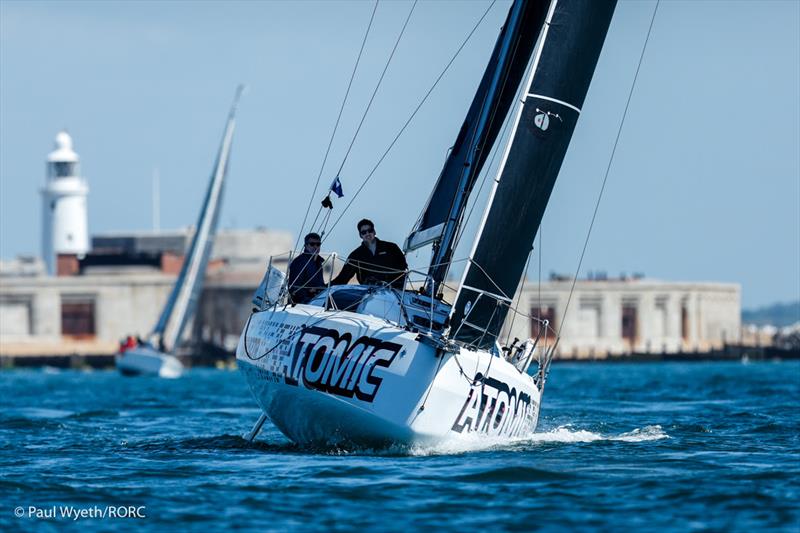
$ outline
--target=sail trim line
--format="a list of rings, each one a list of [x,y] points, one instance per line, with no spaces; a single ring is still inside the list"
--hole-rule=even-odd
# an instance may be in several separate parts
[[[308,206],[293,249],[297,249],[299,245],[300,236],[304,234],[305,227],[311,207],[314,201],[321,177],[328,159],[332,145],[336,135],[342,114],[350,92],[364,49],[374,18],[378,5],[378,0],[376,0],[366,32],[362,41],[360,50],[343,100],[325,153],[312,194],[309,200]],[[312,226],[316,223],[316,219]],[[319,216],[319,210],[317,216]]]
[[[581,109],[573,105],[561,100],[554,98],[542,95],[530,93],[526,95],[526,99],[529,98],[536,98],[549,101],[560,104],[573,110],[580,114],[581,113]]]

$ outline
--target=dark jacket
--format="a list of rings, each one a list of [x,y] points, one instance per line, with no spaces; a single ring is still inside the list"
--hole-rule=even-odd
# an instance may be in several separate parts
[[[323,275],[323,259],[319,256],[303,252],[292,261],[289,268],[289,292],[294,303],[307,303],[321,290],[325,287]]]
[[[339,275],[330,282],[334,285],[347,284],[355,274],[359,283],[363,285],[387,283],[398,289],[403,289],[405,282],[405,272],[407,265],[404,254],[395,243],[380,240],[376,238],[376,253],[373,255],[369,248],[363,243],[350,253],[346,263]]]

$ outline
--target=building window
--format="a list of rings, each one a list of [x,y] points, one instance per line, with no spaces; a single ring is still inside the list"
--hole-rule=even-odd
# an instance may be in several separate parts
[[[531,308],[531,338],[535,339],[541,334],[543,338],[546,334],[551,337],[555,335],[556,328],[555,315],[555,306],[544,306],[542,307],[535,307]],[[549,321],[548,331],[545,331],[545,326],[541,321],[545,320]]]
[[[16,335],[27,336],[33,333],[32,305],[33,299],[33,295],[6,295],[0,294],[0,338],[7,335],[12,336]]]
[[[637,314],[637,308],[633,305],[627,304],[622,306],[622,336],[628,343],[631,349],[634,347],[636,342],[638,333]]]
[[[77,162],[52,162],[50,168],[50,177],[53,178],[65,177],[69,177],[77,175]]]
[[[581,299],[578,311],[578,327],[582,338],[593,341],[597,341],[602,335],[602,328],[601,301],[597,299],[592,298],[588,299]]]
[[[62,335],[75,338],[81,338],[94,337],[96,333],[95,318],[95,302],[93,298],[80,298],[71,297],[61,301],[61,327]]]
[[[689,339],[689,324],[687,303],[683,301],[681,309],[681,336],[683,341],[687,342]]]
[[[659,342],[664,340],[664,338],[670,336],[670,333],[668,329],[668,297],[664,296],[658,296],[655,300],[654,312],[651,324],[652,330],[649,336],[651,340]]]

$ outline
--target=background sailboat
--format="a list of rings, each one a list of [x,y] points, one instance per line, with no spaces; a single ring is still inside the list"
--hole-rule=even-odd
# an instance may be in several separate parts
[[[180,343],[185,328],[195,312],[202,289],[207,266],[213,246],[213,239],[217,228],[235,125],[235,112],[243,89],[241,85],[237,90],[228,118],[225,130],[192,241],[177,280],[156,325],[146,341],[124,350],[117,359],[117,368],[125,375],[157,375],[161,377],[179,377],[184,367],[173,354]]]

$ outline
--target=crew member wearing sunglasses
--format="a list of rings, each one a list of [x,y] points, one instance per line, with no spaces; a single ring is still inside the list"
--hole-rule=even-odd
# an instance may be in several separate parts
[[[341,272],[330,282],[334,285],[347,284],[355,274],[360,285],[381,284],[388,284],[397,289],[403,289],[405,282],[405,272],[407,265],[404,254],[396,244],[388,241],[383,241],[377,238],[373,222],[368,219],[362,219],[357,226],[362,241],[359,247],[351,252]]]
[[[317,294],[325,288],[325,284],[323,276],[323,261],[319,254],[321,243],[321,236],[316,233],[308,233],[304,239],[304,249],[302,253],[292,260],[289,269],[289,292],[294,303],[308,303]]]

